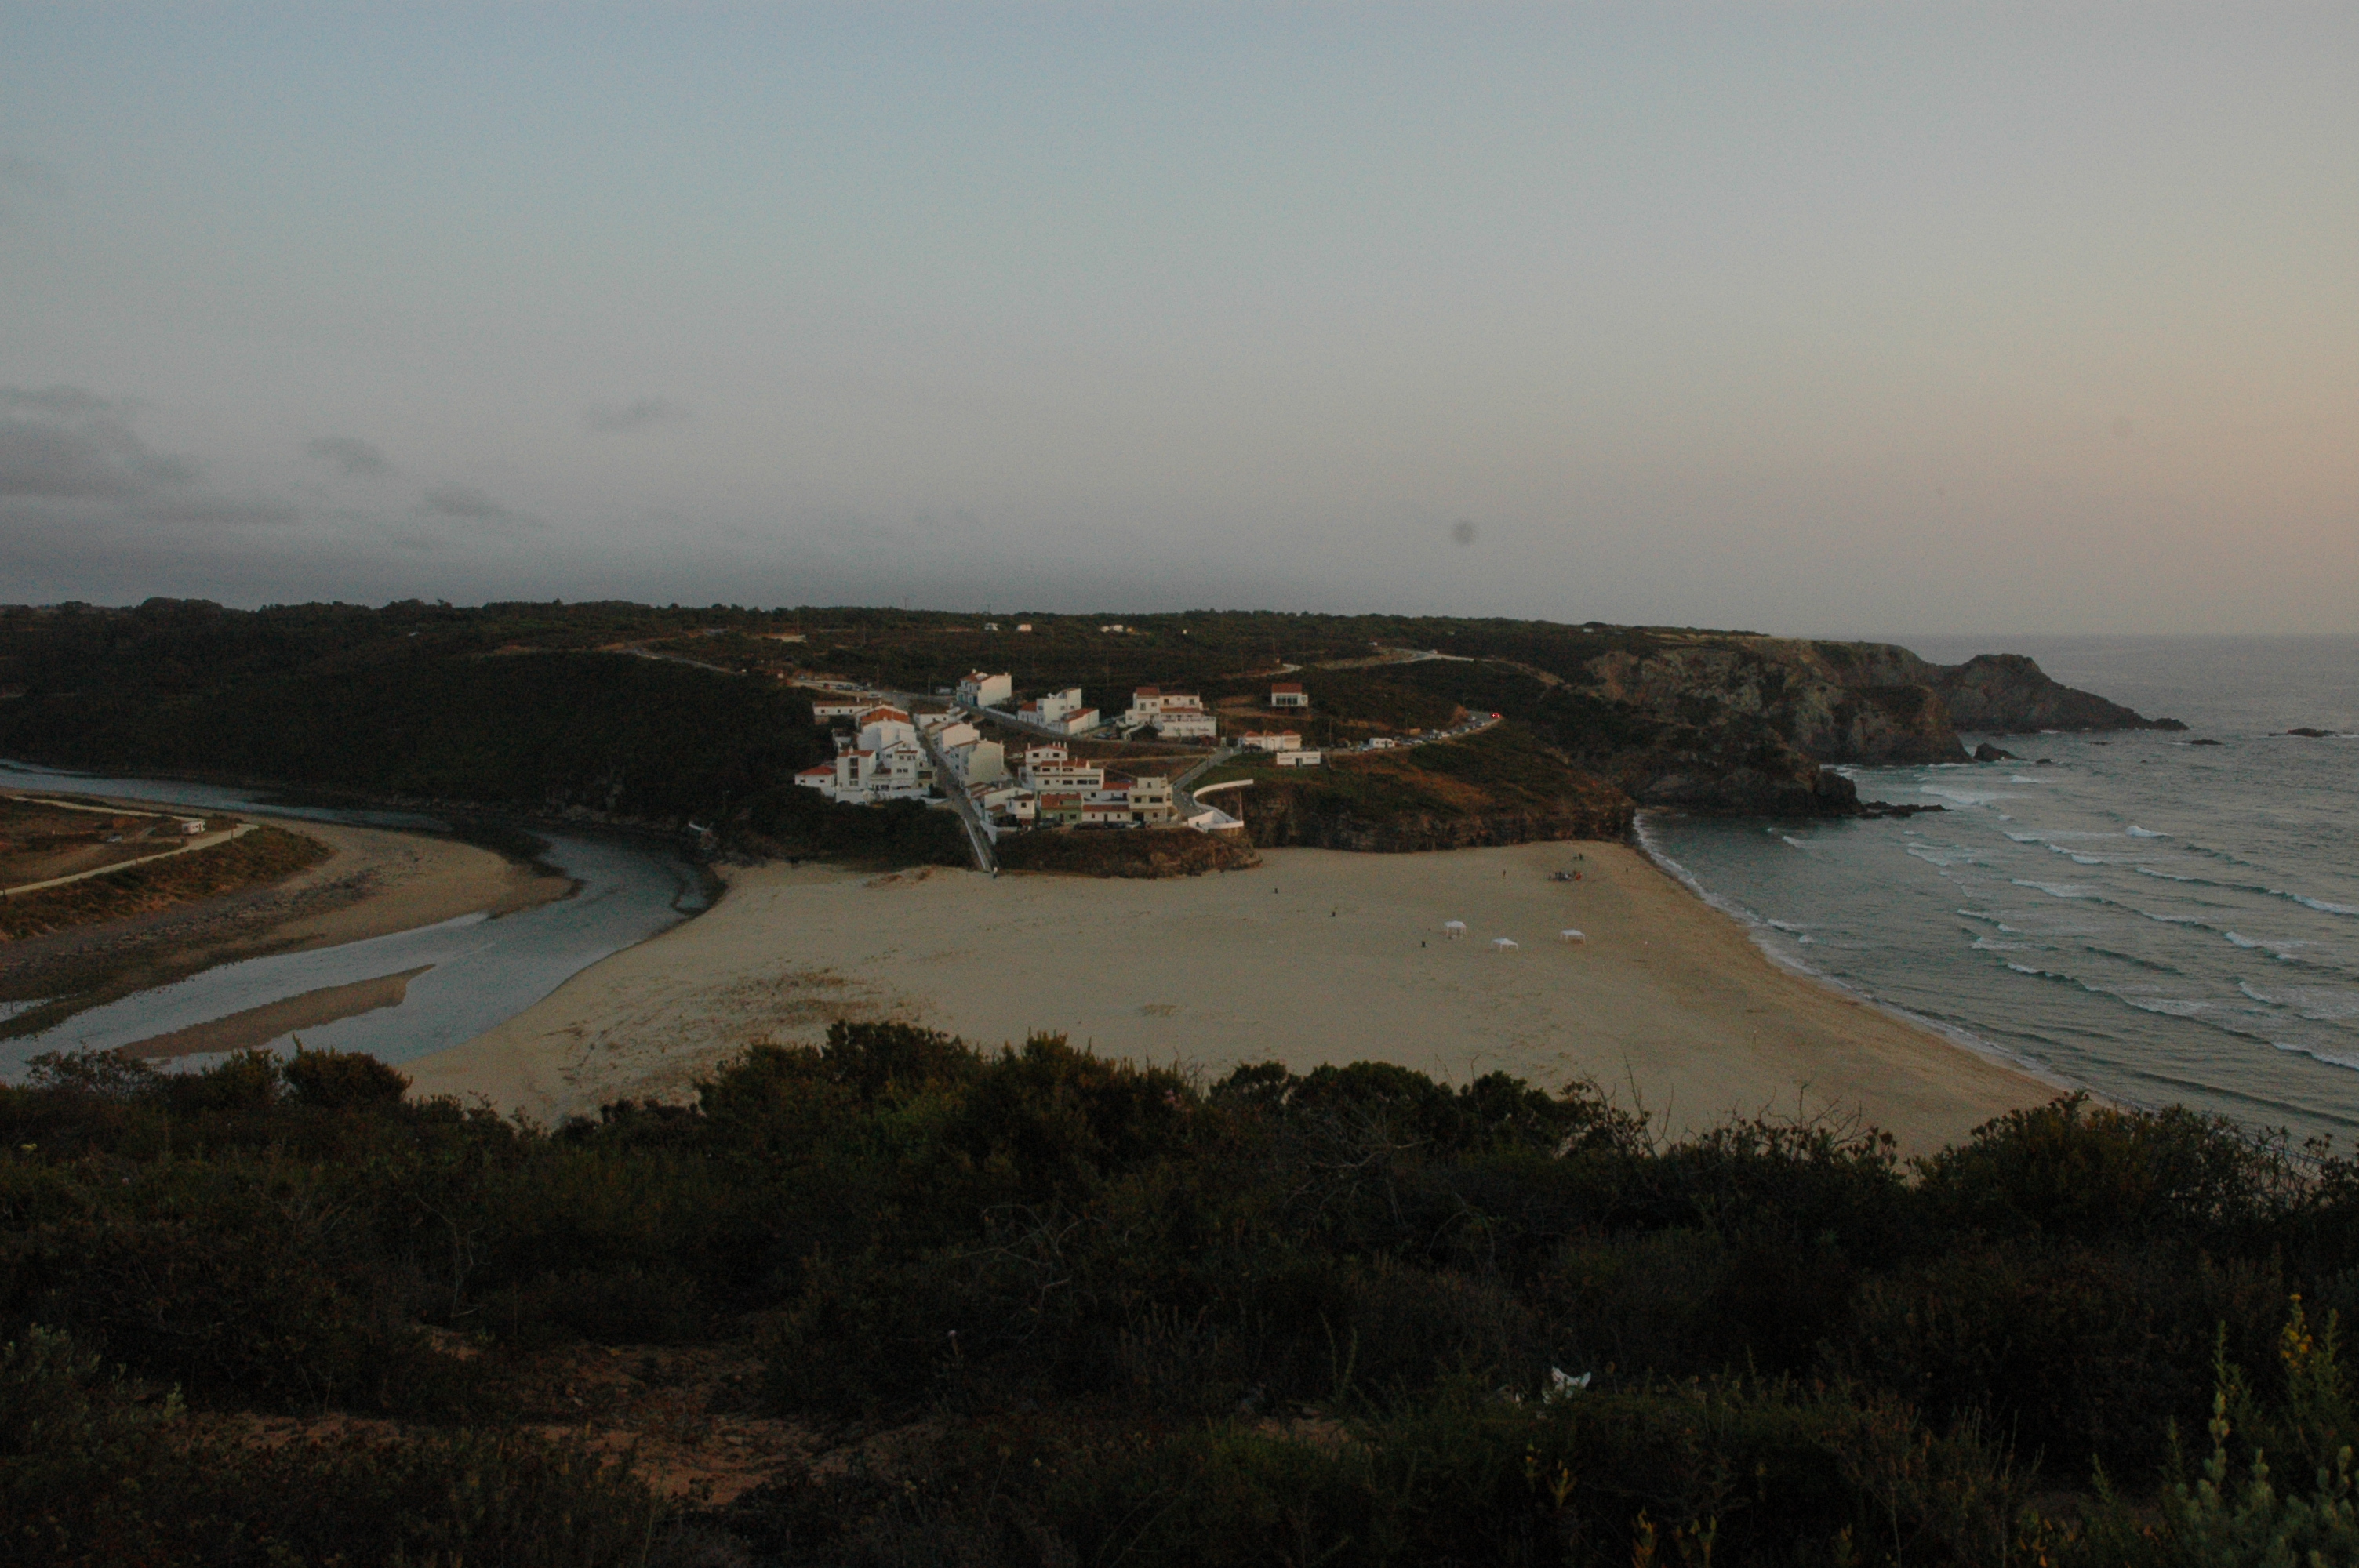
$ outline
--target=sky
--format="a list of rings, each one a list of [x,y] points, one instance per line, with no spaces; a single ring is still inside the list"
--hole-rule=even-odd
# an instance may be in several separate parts
[[[2338,5],[141,5],[0,2],[0,601],[586,599],[1093,611],[1233,607],[1499,615],[1792,632],[2354,633],[2359,611],[2359,6]]]

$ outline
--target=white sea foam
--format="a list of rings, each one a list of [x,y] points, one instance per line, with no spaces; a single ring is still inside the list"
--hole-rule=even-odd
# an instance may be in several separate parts
[[[2272,1040],[2271,1044],[2279,1051],[2309,1056],[2323,1064],[2359,1070],[2359,1056],[2339,1054],[2299,1043]]]
[[[2132,824],[2126,830],[2127,837],[2141,838],[2162,838],[2170,837],[2170,835],[2144,828]]]
[[[2133,868],[2137,873],[2151,877],[2185,883],[2202,882],[2205,879],[2169,872],[2143,865],[2137,865]]]
[[[2083,884],[2053,884],[2021,879],[2011,879],[2012,884],[2038,891],[2059,899],[2079,900],[2093,897],[2093,890]]]
[[[2247,938],[2234,931],[2227,931],[2223,934],[2227,941],[2240,948],[2248,949],[2260,949],[2266,946],[2263,943]]]
[[[2179,1018],[2194,1018],[2216,1005],[2211,1001],[2196,999],[2138,998],[2115,993],[2123,1000],[2142,1011]]]
[[[1780,841],[1799,850],[1809,850],[1813,847],[1804,842],[1789,836],[1780,835]]]
[[[2350,917],[2359,917],[2359,906],[2343,905],[2296,893],[2279,893],[2278,895],[2291,898],[2296,902],[2314,910],[2330,914]]]

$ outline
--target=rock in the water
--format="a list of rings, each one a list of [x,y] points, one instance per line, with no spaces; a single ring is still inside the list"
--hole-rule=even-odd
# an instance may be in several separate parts
[[[2200,738],[2187,742],[2190,746],[2207,747],[2217,747],[2224,744],[2216,739],[2205,738]]]
[[[1876,801],[1860,802],[1856,812],[1860,817],[1872,818],[1907,816],[1928,812],[1939,812],[1946,810],[1946,806],[1939,804],[1896,803]]]
[[[1986,741],[1977,746],[1973,754],[1974,761],[1981,762],[1991,762],[2020,760],[2017,756]]]
[[[2308,738],[2333,738],[2334,732],[2320,729],[2306,727],[2299,727],[2288,730],[2286,733],[2290,736]]]

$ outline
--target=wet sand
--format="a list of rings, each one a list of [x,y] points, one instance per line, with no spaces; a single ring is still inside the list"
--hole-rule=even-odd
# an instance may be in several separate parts
[[[406,999],[408,981],[428,971],[429,966],[360,981],[315,989],[119,1047],[117,1054],[138,1059],[158,1060],[255,1048],[299,1029],[313,1028],[383,1008],[397,1006]]]
[[[1587,1077],[1678,1131],[1742,1114],[1863,1113],[1914,1152],[1940,1146],[1998,1113],[2050,1098],[2056,1088],[1770,962],[1741,929],[1625,846],[1544,844],[1408,856],[1266,850],[1261,871],[1152,882],[924,871],[875,878],[813,867],[730,871],[723,901],[702,917],[592,967],[530,1010],[475,1040],[408,1065],[419,1093],[461,1093],[546,1120],[626,1096],[686,1098],[697,1077],[754,1040],[815,1043],[836,1018],[904,1020],[995,1044],[1049,1030],[1104,1054],[1182,1065],[1214,1076],[1241,1062],[1392,1061],[1456,1081],[1500,1069],[1551,1087]],[[1465,940],[1444,938],[1450,919],[1469,924]],[[1560,868],[1583,871],[1575,883],[1549,879]],[[1556,939],[1565,926],[1586,933],[1579,945]]]

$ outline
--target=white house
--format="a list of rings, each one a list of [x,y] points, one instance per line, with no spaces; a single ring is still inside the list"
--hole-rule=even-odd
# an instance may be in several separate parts
[[[951,716],[930,716],[921,724],[938,747],[946,750],[973,744],[982,739],[980,730],[973,725]]]
[[[1129,781],[1125,793],[1125,799],[1133,819],[1143,825],[1157,825],[1169,821],[1176,814],[1171,783],[1169,775],[1142,775]]]
[[[1001,742],[976,738],[959,745],[943,748],[942,754],[947,767],[968,785],[1003,782],[1008,777],[1005,762],[1005,749]]]
[[[1062,746],[1029,748],[1025,754],[1021,775],[1023,784],[1037,792],[1097,792],[1106,787],[1103,768],[1069,757]]]
[[[1027,723],[1071,734],[1080,734],[1100,727],[1097,709],[1083,707],[1082,688],[1068,688],[1062,691],[1045,695],[1038,700],[1022,704],[1017,716]]]
[[[1278,752],[1273,759],[1278,767],[1313,767],[1323,765],[1323,751],[1310,749],[1298,749]]]
[[[1309,697],[1302,686],[1296,683],[1284,683],[1272,686],[1267,706],[1275,709],[1308,709],[1310,705]]]
[[[814,720],[823,723],[842,719],[856,719],[864,712],[876,705],[872,701],[834,699],[829,701],[813,703]]]
[[[1400,743],[1396,738],[1379,736],[1369,739],[1366,742],[1366,750],[1376,751],[1397,749]]]
[[[1299,750],[1301,744],[1299,733],[1292,731],[1271,732],[1256,731],[1244,734],[1236,738],[1244,747],[1274,753]]]
[[[961,679],[956,687],[957,699],[963,704],[974,707],[1003,707],[1013,701],[1012,675],[1006,673],[995,675],[978,671],[971,673]]]
[[[1191,693],[1166,692],[1156,687],[1137,687],[1123,721],[1128,727],[1153,725],[1163,739],[1212,739],[1218,729],[1212,716],[1204,709],[1201,697]]]
[[[872,707],[860,717],[859,747],[873,751],[880,751],[896,745],[906,744],[913,750],[918,750],[917,729],[910,717],[905,710],[888,706]]]
[[[918,797],[927,793],[932,779],[932,768],[914,739],[893,741],[880,748],[852,746],[840,751],[833,762],[800,771],[796,776],[797,784],[816,789],[831,799],[846,804],[869,804],[882,800]]]

